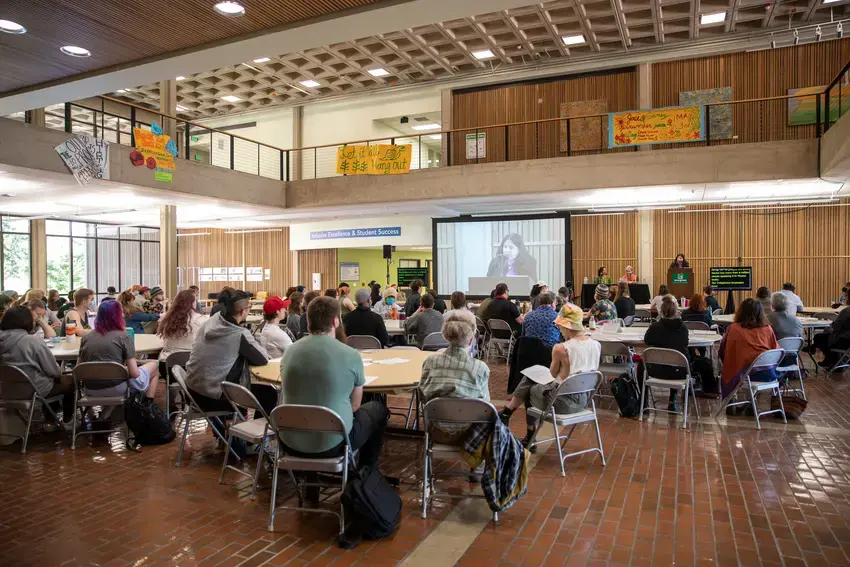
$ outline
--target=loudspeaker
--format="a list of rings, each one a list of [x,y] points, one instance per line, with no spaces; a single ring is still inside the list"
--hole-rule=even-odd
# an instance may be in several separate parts
[[[383,245],[383,258],[386,259],[392,259],[392,254],[395,250],[395,246],[387,245]]]

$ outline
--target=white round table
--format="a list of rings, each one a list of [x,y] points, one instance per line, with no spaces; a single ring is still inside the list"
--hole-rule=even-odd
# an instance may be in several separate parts
[[[804,328],[822,328],[831,326],[831,321],[812,317],[805,317],[798,316],[797,318]],[[734,315],[730,314],[725,314],[723,315],[716,315],[712,317],[713,323],[721,325],[730,325],[734,323]]]
[[[631,345],[644,345],[644,338],[647,328],[645,327],[624,327],[621,333],[611,332],[603,332],[600,328],[590,334],[590,337],[600,342],[610,342],[621,343]],[[689,330],[689,347],[709,347],[722,339],[722,336],[713,331],[699,331]]]
[[[64,339],[58,343],[46,342],[47,345],[53,353],[56,360],[72,360],[78,358],[80,345],[81,341],[81,337],[77,337],[75,341],[69,342]],[[163,346],[161,339],[158,336],[149,334],[136,334],[134,342],[137,355],[142,354],[155,354],[162,350]]]

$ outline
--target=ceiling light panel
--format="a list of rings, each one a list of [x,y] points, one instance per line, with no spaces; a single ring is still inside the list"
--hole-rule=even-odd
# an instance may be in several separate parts
[[[214,5],[215,11],[223,15],[231,17],[236,17],[244,15],[246,10],[242,5],[237,2],[231,1],[222,1]]]
[[[411,126],[412,129],[418,131],[425,131],[439,129],[441,125],[434,123],[428,124],[419,124]]]
[[[566,36],[562,37],[563,43],[568,46],[573,45],[577,45],[585,43],[585,39],[583,35],[575,35],[571,36]]]
[[[0,19],[0,31],[7,33],[16,35],[20,35],[26,33],[27,29],[23,26],[15,22],[8,20]]]
[[[471,54],[476,58],[480,60],[494,58],[495,56],[491,50],[483,50],[479,51],[476,51]]]
[[[704,14],[701,16],[700,23],[702,25],[707,25],[719,23],[724,22],[726,18],[726,11],[722,12],[708,14]]]
[[[372,69],[368,70],[368,73],[375,77],[381,77],[386,76],[390,74],[386,69],[382,68],[375,68],[377,69]]]

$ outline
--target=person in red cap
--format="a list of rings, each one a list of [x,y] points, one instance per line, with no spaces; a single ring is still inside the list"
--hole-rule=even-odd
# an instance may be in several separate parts
[[[138,295],[135,299],[135,303],[138,308],[144,311],[148,310],[146,306],[150,304],[151,297],[150,292],[150,288],[146,286],[142,286],[138,291]]]
[[[264,347],[272,358],[278,358],[283,356],[285,348],[293,343],[291,338],[280,326],[281,321],[285,314],[291,301],[282,299],[279,297],[275,296],[266,299],[263,305],[264,319],[257,337],[259,344]]]

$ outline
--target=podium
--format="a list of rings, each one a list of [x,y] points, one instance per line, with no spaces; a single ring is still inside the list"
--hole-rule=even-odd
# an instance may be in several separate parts
[[[674,268],[672,267],[668,269],[667,278],[667,286],[670,293],[678,300],[683,296],[690,299],[694,292],[694,276],[693,269],[689,267],[685,268]]]
[[[536,282],[529,277],[530,276],[522,276],[468,277],[468,294],[475,296],[489,296],[492,290],[500,283],[504,283],[508,286],[511,297],[526,297],[529,295],[531,288]]]

